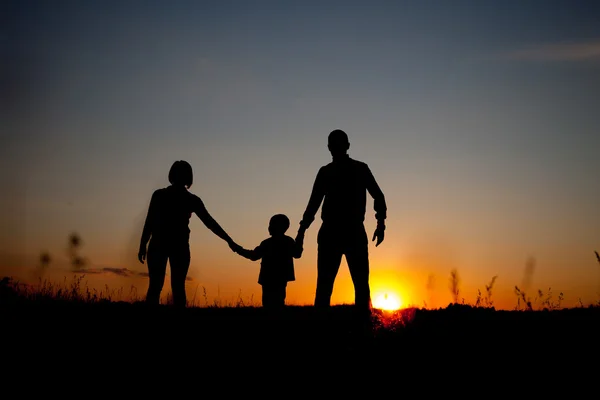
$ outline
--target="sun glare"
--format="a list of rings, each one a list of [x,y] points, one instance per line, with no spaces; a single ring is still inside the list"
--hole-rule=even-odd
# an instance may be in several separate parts
[[[374,308],[383,310],[392,311],[399,310],[402,306],[402,302],[399,296],[393,293],[384,293],[374,298],[372,303]]]

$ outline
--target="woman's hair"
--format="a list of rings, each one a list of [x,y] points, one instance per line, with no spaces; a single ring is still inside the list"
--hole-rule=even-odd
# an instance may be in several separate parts
[[[192,186],[193,180],[193,173],[191,165],[188,162],[181,160],[174,162],[170,169],[168,177],[170,183],[174,185],[181,185],[187,187],[188,189]]]

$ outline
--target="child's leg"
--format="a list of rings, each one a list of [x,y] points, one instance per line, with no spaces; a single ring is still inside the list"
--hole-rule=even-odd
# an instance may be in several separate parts
[[[267,284],[263,284],[262,287],[262,304],[263,308],[272,308],[273,303],[272,296],[273,298],[272,290],[272,286]]]
[[[160,295],[164,284],[167,262],[167,253],[161,248],[155,245],[154,246],[150,243],[147,256],[147,265],[149,277],[149,284],[146,296],[146,303],[157,305],[160,303]]]
[[[276,300],[276,305],[281,308],[285,306],[286,293],[287,283],[285,282],[276,286],[276,294],[275,292]]]

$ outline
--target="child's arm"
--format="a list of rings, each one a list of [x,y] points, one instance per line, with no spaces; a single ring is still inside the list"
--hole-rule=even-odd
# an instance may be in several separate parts
[[[261,257],[260,247],[258,247],[253,250],[251,250],[243,248],[238,249],[237,253],[243,257],[248,259],[252,261],[256,261],[260,259]]]

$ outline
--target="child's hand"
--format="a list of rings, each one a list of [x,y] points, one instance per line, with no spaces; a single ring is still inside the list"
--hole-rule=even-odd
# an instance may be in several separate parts
[[[231,242],[229,245],[232,251],[238,254],[243,250],[243,247],[238,244],[234,242]]]

